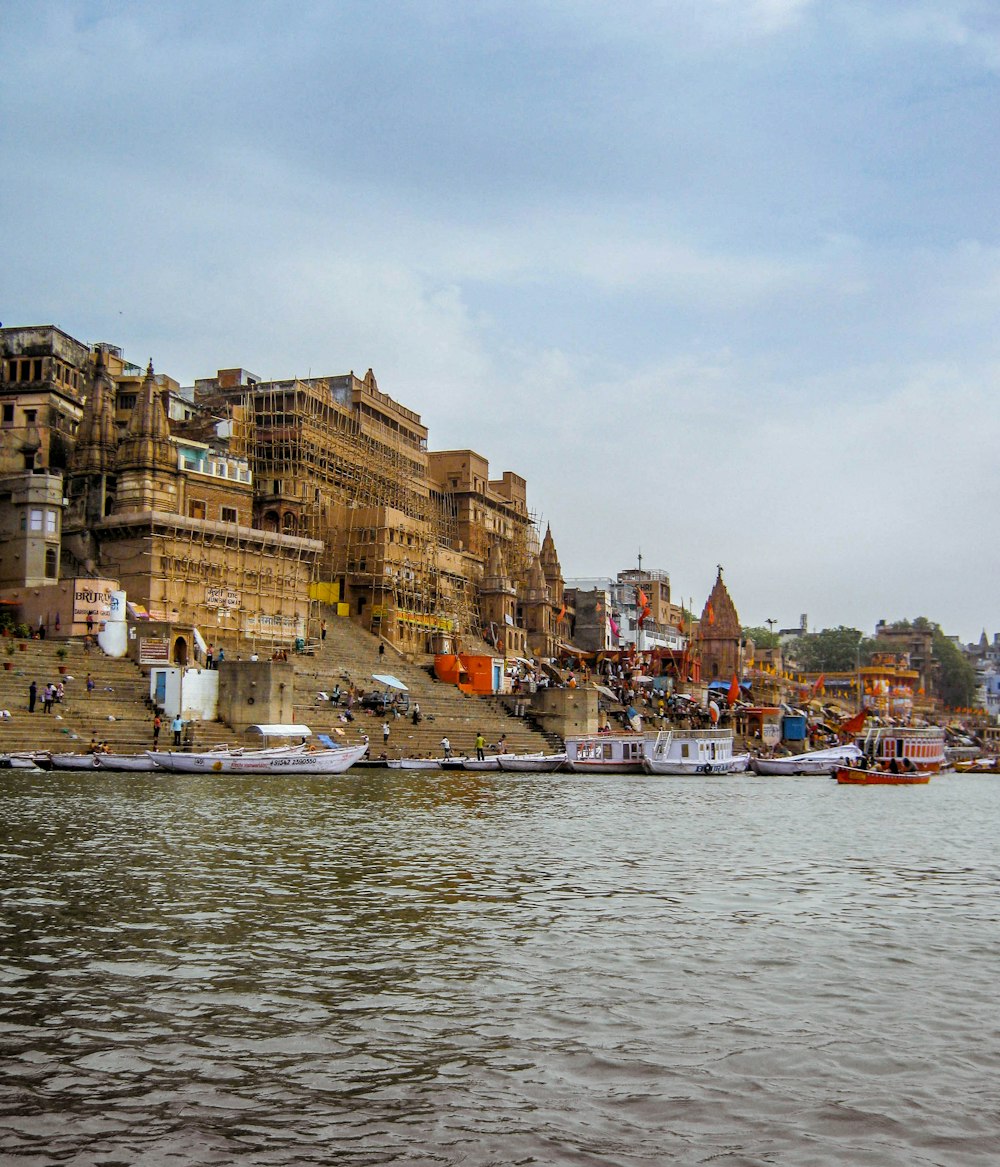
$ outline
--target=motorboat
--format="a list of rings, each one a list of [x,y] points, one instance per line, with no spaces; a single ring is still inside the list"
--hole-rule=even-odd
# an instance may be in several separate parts
[[[734,736],[731,729],[714,727],[703,729],[677,729],[660,731],[652,741],[643,760],[643,767],[647,773],[665,775],[715,775],[745,772],[749,755],[733,755]]]
[[[638,773],[643,771],[643,764],[651,740],[641,733],[609,732],[566,737],[566,768],[576,773]]]
[[[945,751],[945,730],[939,726],[883,726],[873,728],[856,739],[856,743],[868,761],[871,769],[887,769],[893,760],[900,769],[908,764],[918,771],[938,772],[947,762]]]

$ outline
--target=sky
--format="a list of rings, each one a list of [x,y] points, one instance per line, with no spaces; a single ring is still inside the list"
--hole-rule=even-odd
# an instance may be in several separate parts
[[[1000,6],[993,0],[344,0],[336,2],[0,0],[0,319],[5,325],[54,324],[85,342],[107,341],[185,384],[233,365],[273,378],[374,371],[380,389],[423,416],[432,449],[473,448],[489,459],[492,476],[523,474],[542,531],[550,524],[565,578],[608,576],[637,565],[669,572],[673,596],[701,610],[720,566],[744,625],[874,628],[876,621],[926,616],[966,642],[998,630],[1000,476],[1000,250],[997,187]]]

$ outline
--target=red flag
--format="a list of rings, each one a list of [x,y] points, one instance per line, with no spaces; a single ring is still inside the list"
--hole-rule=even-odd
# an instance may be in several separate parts
[[[740,687],[738,677],[734,673],[727,695],[728,702],[731,706],[739,699],[740,693]]]
[[[856,715],[841,725],[840,730],[841,734],[854,734],[860,732],[863,728],[868,715],[867,709],[863,708]]]
[[[563,603],[559,612],[556,619],[556,624],[560,623],[564,619],[566,612],[566,607],[565,603]]]
[[[643,607],[637,621],[638,627],[642,627],[647,617],[651,615],[651,608],[647,605]]]
[[[715,621],[715,615],[714,608],[710,600],[708,601],[706,606],[707,620],[710,625],[714,625]]]
[[[646,608],[649,604],[649,599],[641,587],[637,587],[637,591],[638,603],[641,608]]]
[[[815,683],[814,682],[813,691],[814,693],[818,692],[822,687],[825,681],[825,674],[821,674]]]

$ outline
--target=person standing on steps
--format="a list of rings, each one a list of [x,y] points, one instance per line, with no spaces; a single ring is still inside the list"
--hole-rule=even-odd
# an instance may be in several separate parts
[[[183,727],[184,723],[182,718],[178,712],[172,722],[172,727],[174,738],[174,745],[178,747],[182,744],[181,740]]]
[[[327,634],[327,624],[325,618],[321,622],[321,641],[325,641]]]
[[[384,721],[382,726],[383,742],[384,747],[387,747],[390,734],[390,727],[388,721]]]
[[[54,694],[54,687],[50,684],[46,684],[42,694],[43,700],[43,713],[50,713],[52,706]]]
[[[162,723],[161,716],[157,713],[154,717],[152,725],[152,733],[153,737],[152,744],[154,750],[158,750],[158,741]]]
[[[34,713],[37,699],[37,685],[35,680],[32,680],[29,686],[28,693],[28,713]]]
[[[385,643],[380,641],[378,649],[379,664],[381,665],[384,656],[385,650]]]

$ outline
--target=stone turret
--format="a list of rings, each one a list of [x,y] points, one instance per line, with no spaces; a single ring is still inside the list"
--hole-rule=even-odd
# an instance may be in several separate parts
[[[722,579],[722,569],[720,565],[715,583],[703,610],[698,633],[701,658],[701,675],[704,680],[722,679],[727,680],[740,670],[740,649],[742,630],[735,606]]]
[[[489,628],[492,634],[486,637],[508,656],[521,656],[525,654],[525,635],[523,629],[517,628],[517,592],[512,580],[508,574],[500,544],[493,544],[488,555],[485,573],[480,588],[480,609],[484,631]]]
[[[564,599],[564,581],[550,526],[548,524],[542,544],[539,557],[541,569],[550,592],[551,602],[558,606],[562,604]]]
[[[125,433],[118,446],[116,461],[118,488],[115,513],[151,510],[177,513],[179,474],[176,448],[170,438],[170,428],[150,361]]]

